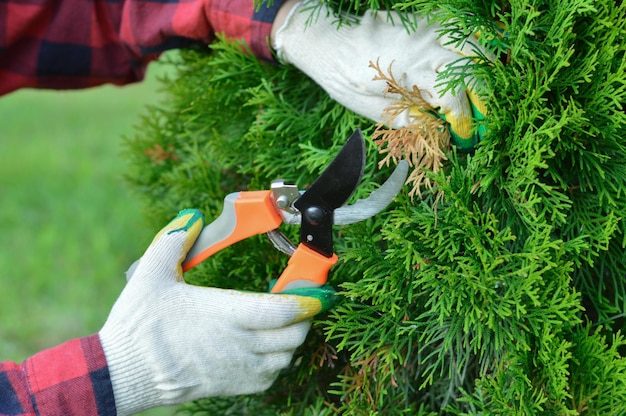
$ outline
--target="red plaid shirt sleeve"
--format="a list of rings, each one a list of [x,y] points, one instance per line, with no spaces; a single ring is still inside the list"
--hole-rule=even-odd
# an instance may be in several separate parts
[[[143,79],[147,64],[165,50],[187,47],[195,43],[206,44],[212,41],[217,33],[223,33],[227,38],[244,40],[256,56],[269,60],[274,59],[267,41],[274,19],[283,0],[275,0],[255,7],[253,0],[5,0],[0,2],[0,95],[24,87],[64,89],[89,87],[106,83],[121,85]]]
[[[41,352],[28,359],[21,365],[9,362],[0,363],[0,415],[83,415],[116,416],[116,411],[113,392],[106,360],[98,335],[71,340],[61,345]]]

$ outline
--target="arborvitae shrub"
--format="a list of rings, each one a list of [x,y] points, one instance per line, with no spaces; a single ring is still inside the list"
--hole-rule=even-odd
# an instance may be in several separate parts
[[[441,170],[425,174],[431,185],[414,195],[409,184],[388,209],[369,221],[335,228],[335,249],[340,259],[328,280],[343,296],[334,310],[316,319],[306,344],[296,352],[293,364],[267,392],[256,396],[204,399],[183,408],[197,414],[309,415],[348,414],[626,415],[626,374],[622,331],[626,297],[626,198],[625,117],[626,73],[626,8],[621,2],[581,0],[557,1],[339,1],[328,2],[338,9],[362,12],[365,8],[401,9],[405,27],[411,31],[415,12],[428,13],[457,39],[481,31],[479,39],[490,52],[488,61],[461,61],[441,75],[442,86],[466,82],[470,73],[480,80],[480,92],[489,107],[485,133],[475,151],[465,155],[448,146]],[[377,126],[334,102],[318,86],[292,66],[261,63],[233,43],[220,40],[204,50],[185,50],[171,59],[177,74],[162,81],[167,99],[149,109],[127,147],[130,183],[147,199],[147,216],[157,228],[183,207],[200,207],[209,222],[220,213],[224,196],[233,191],[265,189],[279,176],[305,188],[332,158],[353,130],[360,127],[368,139],[368,158],[362,185],[354,199],[364,197],[388,176],[394,166],[378,166],[384,157],[371,139]],[[266,291],[270,279],[279,275],[287,260],[262,236],[242,241],[211,258],[185,276],[190,283],[248,290]],[[296,239],[294,226],[283,230]]]

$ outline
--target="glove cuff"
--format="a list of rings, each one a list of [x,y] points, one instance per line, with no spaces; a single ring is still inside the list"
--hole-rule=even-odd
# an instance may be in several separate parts
[[[123,329],[107,323],[98,334],[107,360],[115,401],[118,416],[131,415],[159,405],[159,395],[152,385],[151,376],[147,368],[142,364],[143,360],[138,359],[140,355]]]
[[[326,4],[319,5],[317,1],[306,0],[294,4],[287,15],[283,24],[275,33],[273,47],[279,60],[283,63],[293,64],[306,73],[309,66],[314,65],[316,60],[324,57],[330,46],[345,45],[350,44],[351,36],[345,34],[344,31],[340,31],[330,16],[333,12]],[[321,10],[312,10],[317,7],[321,7]]]
[[[276,31],[272,48],[274,49],[279,60],[284,63],[290,63],[285,55],[285,45],[289,42],[285,39],[289,37],[289,33],[295,25],[300,31],[305,29],[305,25],[299,22],[294,22],[296,19],[295,15],[300,13],[300,9],[304,3],[298,1],[291,9],[286,17],[282,26]]]

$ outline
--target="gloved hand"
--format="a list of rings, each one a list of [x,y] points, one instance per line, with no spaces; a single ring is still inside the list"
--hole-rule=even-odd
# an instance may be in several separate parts
[[[181,263],[203,227],[202,215],[196,210],[185,210],[159,232],[142,257],[99,334],[109,367],[118,415],[130,415],[155,406],[176,404],[210,396],[247,394],[263,391],[271,385],[281,369],[289,366],[294,350],[303,342],[310,327],[310,318],[334,303],[335,293],[330,287],[302,290],[308,296],[250,293],[188,285],[182,281]]]
[[[486,113],[486,107],[471,90],[460,90],[441,93],[434,86],[438,84],[437,75],[449,65],[464,56],[474,56],[473,50],[477,47],[466,41],[459,50],[447,42],[451,39],[444,37],[438,38],[439,25],[429,25],[426,18],[418,18],[418,29],[409,35],[396,14],[390,11],[395,23],[390,22],[386,11],[376,13],[367,11],[358,24],[337,26],[336,19],[324,4],[324,10],[313,16],[306,9],[312,2],[297,3],[292,6],[288,2],[283,8],[293,7],[286,17],[283,24],[273,31],[273,45],[280,60],[293,64],[314,80],[335,100],[355,112],[377,122],[383,121],[383,110],[391,105],[398,97],[383,94],[387,83],[371,80],[376,74],[368,64],[378,62],[380,68],[387,69],[391,63],[392,73],[402,86],[409,90],[415,85],[420,89],[423,97],[449,124],[453,143],[463,149],[470,149],[479,139],[473,132],[472,118],[482,119]],[[393,128],[404,127],[409,124],[409,109],[394,120]]]

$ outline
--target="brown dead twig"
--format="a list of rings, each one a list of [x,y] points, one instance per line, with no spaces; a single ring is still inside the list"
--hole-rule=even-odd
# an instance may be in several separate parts
[[[179,159],[175,152],[173,145],[171,143],[165,148],[160,145],[161,144],[156,143],[150,148],[144,150],[143,154],[149,157],[154,164],[159,164],[169,160],[175,161],[179,161]]]
[[[383,121],[379,122],[373,135],[374,142],[378,145],[380,154],[387,154],[379,165],[387,165],[402,159],[407,160],[413,169],[406,182],[413,186],[409,194],[411,198],[416,196],[421,197],[422,186],[432,191],[433,185],[430,179],[426,177],[427,170],[438,172],[443,166],[443,162],[447,160],[444,150],[450,148],[450,134],[443,119],[436,116],[436,110],[423,98],[422,93],[418,87],[414,85],[410,90],[400,85],[392,73],[390,65],[387,71],[388,75],[382,71],[377,60],[376,64],[371,61],[369,66],[377,71],[377,75],[373,79],[387,82],[385,95],[392,94],[400,97],[382,112]],[[395,119],[407,111],[409,115],[409,122],[407,126],[395,129],[391,128]]]

